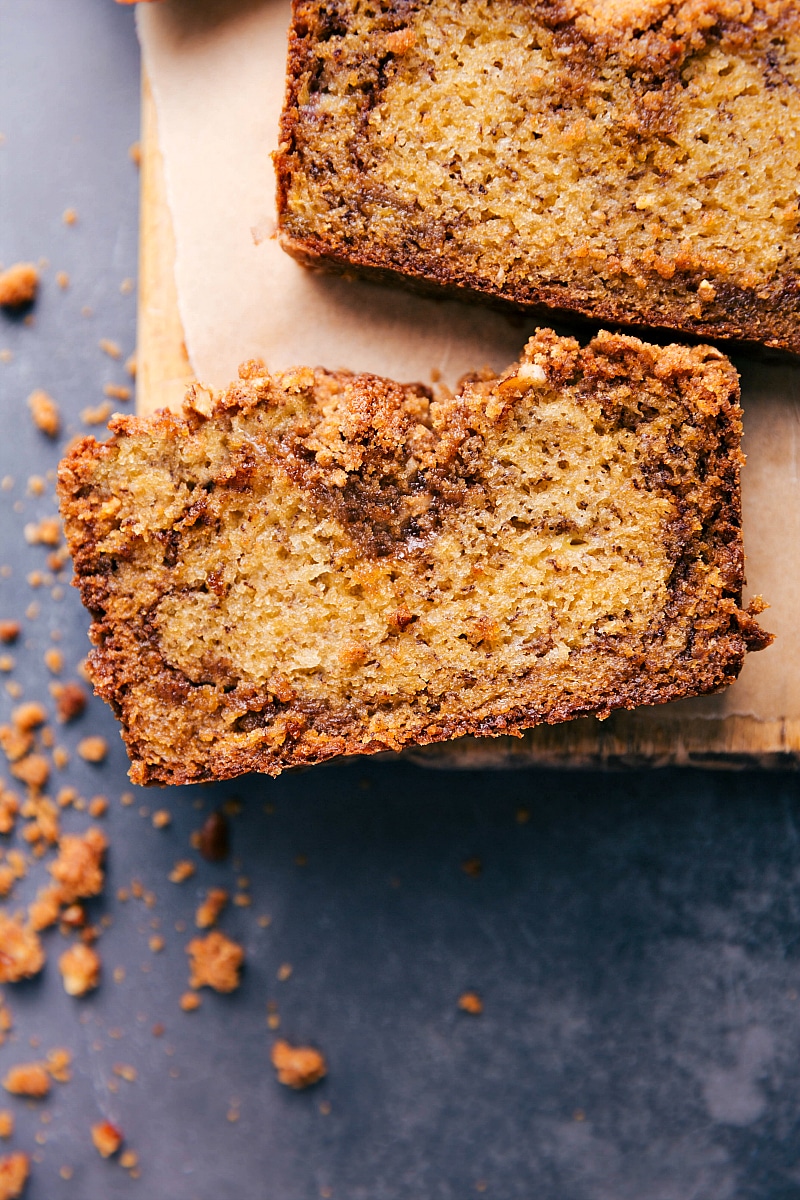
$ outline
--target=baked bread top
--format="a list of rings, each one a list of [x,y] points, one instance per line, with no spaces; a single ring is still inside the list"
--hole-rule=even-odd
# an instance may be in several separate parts
[[[401,279],[418,287],[455,289],[460,294],[609,321],[761,343],[797,353],[800,341],[800,0],[423,0],[384,0],[380,2],[294,0],[289,52],[287,97],[277,160],[280,234],[283,247],[307,263]]]

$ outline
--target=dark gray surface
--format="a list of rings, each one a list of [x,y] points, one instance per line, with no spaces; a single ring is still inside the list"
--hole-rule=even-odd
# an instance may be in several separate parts
[[[92,915],[114,918],[100,942],[106,978],[93,997],[73,1002],[62,992],[55,964],[64,943],[57,931],[46,935],[50,961],[39,981],[6,991],[16,1022],[15,1038],[0,1050],[0,1069],[35,1054],[27,1039],[74,1050],[74,1078],[41,1105],[11,1102],[18,1119],[13,1145],[34,1152],[37,1129],[48,1135],[26,1193],[27,1200],[107,1200],[138,1195],[157,1200],[309,1200],[322,1194],[363,1200],[451,1200],[481,1194],[501,1200],[787,1200],[800,1196],[800,1136],[798,1125],[800,874],[797,779],[788,775],[648,773],[608,776],[528,771],[512,774],[426,772],[407,764],[368,762],[224,787],[142,792],[124,809],[126,760],[110,714],[95,700],[85,718],[59,736],[71,749],[90,730],[109,737],[112,755],[101,769],[74,760],[57,780],[111,797],[109,882]],[[0,476],[14,475],[14,490],[0,492],[1,562],[13,565],[12,578],[0,578],[0,616],[18,616],[35,597],[42,607],[14,651],[26,698],[46,698],[48,677],[41,660],[52,630],[61,631],[69,676],[86,650],[86,618],[70,589],[61,601],[25,583],[45,552],[24,546],[23,524],[54,511],[52,496],[27,497],[26,477],[52,469],[84,406],[99,403],[104,381],[124,382],[123,369],[96,348],[102,336],[133,350],[136,302],[118,287],[136,268],[137,176],[126,154],[138,124],[138,56],[131,13],[107,0],[0,0],[0,260],[49,258],[33,327],[1,317],[0,344],[15,356],[0,366]],[[207,995],[198,1014],[180,1013],[193,911],[203,886],[232,884],[240,871],[251,879],[252,908],[228,910],[221,926],[247,946],[243,988],[231,997]],[[331,1062],[329,1080],[303,1095],[278,1087],[268,1064],[267,1000],[279,1001],[283,1035],[320,1044]],[[178,888],[165,878],[174,860],[188,855],[188,834],[211,808],[233,794],[244,799],[244,812],[233,820],[234,864],[200,864],[196,878]],[[91,1149],[88,1127],[102,1115],[118,1122],[143,1163],[139,1183]],[[57,447],[32,428],[24,401],[33,386],[51,390],[68,420]],[[114,898],[134,876],[157,894],[156,908]],[[472,1019],[456,1010],[457,996],[469,987],[484,995],[485,1015]],[[139,1079],[108,1091],[113,1063],[134,1063]],[[168,948],[156,956],[146,947],[152,918],[159,917]],[[171,809],[173,826],[157,832],[139,807]],[[13,898],[24,902],[44,879],[40,864]],[[460,863],[477,854],[485,864],[481,878],[468,878]],[[64,827],[83,829],[87,815],[70,811]],[[60,220],[70,204],[80,215],[73,229]],[[66,294],[53,281],[61,268],[72,278]],[[275,973],[287,961],[294,974],[281,984]],[[0,684],[0,717],[13,703]],[[157,1020],[167,1025],[161,1040],[149,1033]],[[58,1177],[63,1163],[75,1168],[70,1182]],[[235,1100],[241,1119],[226,1120]]]

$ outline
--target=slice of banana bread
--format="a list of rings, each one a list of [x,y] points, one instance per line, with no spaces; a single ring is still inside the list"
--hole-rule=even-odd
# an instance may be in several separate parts
[[[288,91],[276,161],[281,240],[285,249],[306,263],[385,276],[590,318],[755,342],[800,353],[800,0],[377,0],[294,0],[289,54]]]
[[[218,395],[192,388],[181,417],[165,411],[151,418],[116,417],[105,445],[87,437],[61,462],[60,502],[81,597],[93,616],[90,670],[96,688],[121,718],[135,783],[222,779],[250,770],[278,773],[283,767],[474,734],[516,733],[529,726],[712,691],[735,679],[747,650],[770,641],[740,604],[743,573],[739,483],[741,422],[735,368],[714,348],[653,347],[628,337],[602,333],[586,349],[545,329],[529,342],[522,360],[499,377],[470,379],[452,396],[369,376],[300,369],[270,376],[259,363],[242,368],[240,381]]]

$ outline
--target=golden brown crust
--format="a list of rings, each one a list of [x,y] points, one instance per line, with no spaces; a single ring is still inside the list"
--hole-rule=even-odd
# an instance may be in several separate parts
[[[165,411],[148,418],[117,417],[105,445],[86,438],[64,460],[58,473],[62,512],[82,599],[94,617],[90,669],[95,687],[120,716],[136,783],[187,782],[264,771],[474,734],[492,737],[551,722],[714,691],[735,679],[747,649],[760,649],[772,640],[741,607],[743,564],[739,479],[741,422],[736,372],[720,353],[707,347],[651,347],[632,338],[602,333],[586,348],[543,329],[529,344],[523,360],[495,379],[467,381],[457,393],[431,401],[425,389],[370,377],[299,370],[272,377],[255,366],[222,395],[192,389],[182,417]]]
[[[498,49],[472,67],[453,22],[453,0],[394,0],[375,11],[353,0],[294,0],[286,99],[276,163],[280,237],[283,248],[308,266],[352,272],[421,289],[629,326],[669,329],[800,352],[800,234],[796,198],[800,145],[791,130],[800,123],[800,4],[795,0],[507,0],[491,6],[472,0],[457,5],[487,42],[495,36]],[[502,35],[513,25],[515,41],[531,45],[528,59],[514,62]],[[434,87],[451,52],[465,61],[436,96]],[[473,97],[468,111],[454,108],[452,92],[459,89]],[[519,117],[496,116],[513,96],[517,89]],[[480,91],[481,78],[498,68],[497,90]],[[782,165],[787,179],[778,182],[763,155]],[[742,95],[763,96],[744,112]],[[527,95],[531,78],[546,95]],[[720,83],[728,75],[743,77],[734,87]],[[708,108],[716,116],[706,123],[697,116]],[[478,109],[479,131],[468,116]]]

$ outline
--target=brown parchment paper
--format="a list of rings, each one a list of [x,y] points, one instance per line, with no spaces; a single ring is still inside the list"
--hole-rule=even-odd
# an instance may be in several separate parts
[[[197,378],[219,387],[234,379],[239,362],[260,356],[272,370],[300,364],[371,371],[404,380],[455,382],[464,372],[487,363],[498,370],[513,361],[536,324],[457,302],[425,299],[386,287],[307,272],[282,252],[275,238],[274,181],[270,153],[276,147],[278,119],[283,99],[289,0],[169,0],[159,5],[138,5],[137,20],[145,67],[155,100],[167,198],[175,236],[175,283],[188,356]],[[676,703],[653,715],[661,723],[668,716],[714,721],[727,716],[748,716],[764,722],[800,720],[800,365],[736,357],[742,375],[747,463],[742,480],[749,595],[762,593],[772,606],[761,621],[779,636],[770,650],[748,657],[738,683],[721,695]]]

